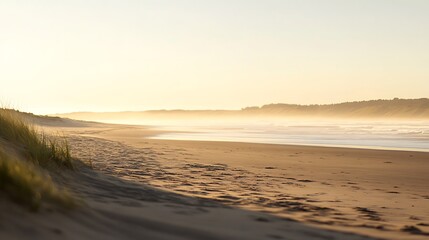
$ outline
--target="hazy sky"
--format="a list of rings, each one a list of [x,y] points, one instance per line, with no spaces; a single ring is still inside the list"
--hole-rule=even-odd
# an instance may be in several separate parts
[[[398,97],[409,98],[429,97],[429,0],[193,0],[149,0],[71,0],[67,1],[53,0],[24,1],[16,0],[0,0],[0,101],[23,110],[44,113],[76,111],[106,111],[155,109],[164,108],[211,109],[216,108],[235,109],[247,106],[274,103],[329,103],[347,101]]]

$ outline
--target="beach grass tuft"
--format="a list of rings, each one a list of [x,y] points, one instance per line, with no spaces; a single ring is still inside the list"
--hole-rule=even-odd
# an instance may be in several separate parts
[[[14,144],[21,149],[24,154],[35,163],[43,167],[48,167],[54,165],[71,169],[73,169],[72,159],[70,154],[70,150],[68,146],[67,141],[56,138],[50,138],[43,133],[38,131],[21,117],[18,112],[7,109],[0,109],[0,138]]]
[[[68,208],[75,206],[75,201],[66,190],[61,190],[56,187],[49,175],[44,173],[36,168],[34,164],[13,158],[2,150],[0,150],[0,191],[4,193],[15,202],[27,206],[32,210],[38,210],[43,202],[49,202],[56,203]]]
[[[66,190],[59,189],[52,180],[49,173],[54,169],[60,171],[73,169],[72,159],[67,141],[56,137],[49,137],[41,131],[37,131],[34,127],[25,120],[21,113],[13,110],[5,109],[0,109],[0,196],[4,194],[14,201],[27,206],[33,210],[37,210],[43,202],[54,202],[66,207],[70,207],[74,206],[76,202]]]

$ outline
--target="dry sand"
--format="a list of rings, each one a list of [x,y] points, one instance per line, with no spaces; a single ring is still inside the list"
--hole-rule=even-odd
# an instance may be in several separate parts
[[[68,138],[74,155],[84,161],[92,162],[94,170],[81,165],[78,172],[57,175],[56,180],[67,186],[85,201],[85,205],[77,210],[62,212],[45,210],[36,214],[30,213],[15,206],[0,203],[0,208],[8,205],[8,210],[0,209],[0,239],[26,238],[31,235],[33,239],[57,239],[60,235],[64,239],[374,239],[427,239],[429,231],[429,153],[318,147],[240,143],[154,140],[145,138],[157,133],[143,127],[66,122],[68,123],[45,126],[47,130],[63,132]],[[22,215],[25,220],[15,218]]]

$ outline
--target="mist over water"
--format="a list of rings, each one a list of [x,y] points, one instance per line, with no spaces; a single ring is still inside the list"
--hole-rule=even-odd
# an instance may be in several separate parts
[[[184,120],[174,121],[170,120],[156,121],[114,121],[117,123],[123,123],[144,125],[148,125],[154,129],[164,130],[165,132],[150,138],[156,139],[179,140],[220,141],[243,142],[278,144],[288,144],[322,146],[330,146],[377,149],[389,149],[423,151],[429,151],[429,121],[395,121],[367,120],[363,121],[353,120],[281,120],[277,119],[263,120],[221,120]]]

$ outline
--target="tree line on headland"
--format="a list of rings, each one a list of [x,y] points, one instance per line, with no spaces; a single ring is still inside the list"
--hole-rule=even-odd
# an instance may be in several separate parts
[[[309,105],[287,104],[280,103],[264,105],[260,107],[247,107],[240,110],[159,110],[137,111],[113,112],[79,112],[55,115],[55,116],[66,117],[85,120],[122,119],[200,119],[223,118],[250,118],[254,117],[265,118],[269,117],[282,118],[292,118],[296,117],[315,118],[378,118],[383,119],[387,118],[392,119],[429,119],[429,98],[413,99],[403,99],[395,98],[390,100],[376,100],[348,102],[333,104],[315,104]]]

